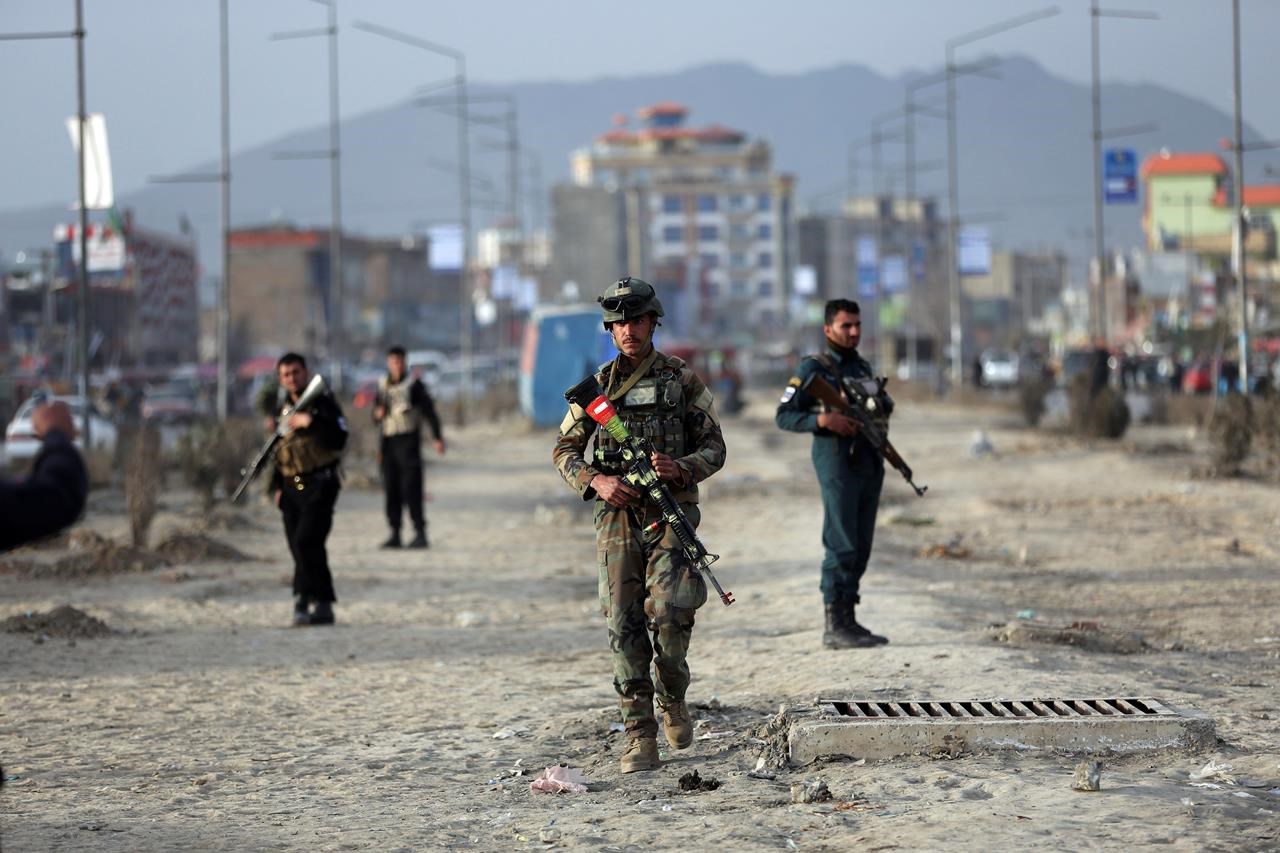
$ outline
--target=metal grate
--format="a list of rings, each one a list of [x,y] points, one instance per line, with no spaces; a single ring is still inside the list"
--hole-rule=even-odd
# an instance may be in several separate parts
[[[855,721],[864,720],[909,719],[946,721],[983,719],[1015,721],[1021,719],[1145,718],[1178,715],[1173,711],[1152,698],[1125,697],[1127,698],[935,701],[859,701],[820,699],[818,704],[831,706],[838,715]]]

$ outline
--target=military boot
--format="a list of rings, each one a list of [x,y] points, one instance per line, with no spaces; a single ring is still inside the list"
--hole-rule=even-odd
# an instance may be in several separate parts
[[[336,622],[331,602],[317,602],[315,608],[310,617],[309,625],[332,625]]]
[[[693,725],[686,702],[682,700],[678,701],[665,701],[659,697],[657,703],[662,712],[664,733],[669,744],[676,749],[685,749],[690,746],[693,738]]]
[[[847,613],[848,617],[847,625],[849,630],[869,640],[874,645],[885,645],[889,643],[888,637],[876,634],[872,632],[856,621],[856,602],[849,604]]]
[[[399,528],[393,528],[388,539],[381,544],[379,548],[386,549],[398,549],[402,547],[400,532]]]
[[[630,739],[620,760],[620,769],[623,774],[657,769],[660,765],[658,754],[656,737],[650,736],[641,736]]]
[[[310,624],[309,601],[307,596],[295,596],[293,615],[293,626],[304,626]]]
[[[844,649],[849,648],[867,648],[876,644],[866,635],[859,634],[852,630],[848,623],[848,611],[846,607],[839,604],[826,604],[824,608],[825,618],[825,629],[823,637],[823,645],[828,648]]]
[[[407,547],[411,549],[424,549],[429,548],[429,542],[426,534],[425,527],[417,528],[415,538],[409,542]]]

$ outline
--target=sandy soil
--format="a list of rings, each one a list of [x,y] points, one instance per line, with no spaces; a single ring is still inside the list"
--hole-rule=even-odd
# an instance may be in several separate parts
[[[198,562],[107,577],[57,578],[10,574],[0,583],[0,619],[71,603],[117,632],[94,640],[0,633],[0,754],[7,780],[0,796],[0,833],[9,850],[558,848],[613,851],[677,845],[692,849],[982,849],[998,843],[1036,849],[1275,849],[1280,846],[1280,684],[1280,491],[1257,482],[1192,480],[1197,443],[1183,430],[1138,427],[1122,443],[1093,445],[1020,429],[1011,414],[930,404],[900,404],[894,439],[931,491],[920,500],[891,472],[861,616],[894,642],[884,649],[835,652],[820,647],[819,506],[805,437],[777,434],[768,394],[726,425],[730,464],[706,488],[703,539],[723,556],[717,574],[740,602],[727,610],[713,600],[700,612],[691,655],[699,737],[685,753],[663,749],[664,767],[653,773],[619,776],[615,702],[598,604],[590,514],[554,475],[548,432],[454,431],[449,457],[429,467],[432,549],[425,553],[376,551],[384,531],[376,492],[344,491],[330,545],[340,599],[335,629],[290,629],[286,552],[276,513],[263,504],[217,536],[252,559]],[[1216,751],[1104,758],[1101,793],[1072,792],[1073,755],[1000,753],[873,762],[834,759],[762,779],[747,776],[765,746],[764,725],[783,703],[809,703],[817,696],[954,699],[1070,695],[1149,695],[1213,715],[1221,741]],[[1151,650],[1126,656],[1044,643],[1018,647],[993,642],[988,627],[1028,610],[1050,625],[1089,620],[1143,637]],[[530,794],[531,775],[558,761],[583,771],[590,784],[586,794]],[[87,525],[116,538],[128,529],[118,495],[95,495]],[[199,520],[189,495],[167,490],[154,539]],[[1188,775],[1213,759],[1233,765],[1237,784],[1194,788]],[[792,805],[789,786],[809,778],[826,780],[834,801]],[[677,779],[692,770],[723,783],[717,790],[682,793]],[[991,436],[995,457],[970,459],[971,433],[980,426]],[[938,543],[969,550],[964,560],[920,556]]]

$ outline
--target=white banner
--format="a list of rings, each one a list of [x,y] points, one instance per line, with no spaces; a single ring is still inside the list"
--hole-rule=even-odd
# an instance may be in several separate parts
[[[85,134],[88,142],[85,159],[85,208],[95,210],[108,209],[114,206],[113,184],[105,119],[99,112],[87,115]],[[74,151],[78,156],[80,149],[79,119],[73,116],[66,121]],[[71,207],[79,209],[78,201]]]

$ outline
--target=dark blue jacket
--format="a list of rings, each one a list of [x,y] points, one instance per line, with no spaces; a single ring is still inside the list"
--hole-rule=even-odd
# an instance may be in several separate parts
[[[811,454],[814,465],[820,479],[836,480],[865,471],[872,472],[883,469],[883,459],[862,436],[844,437],[818,427],[817,421],[820,402],[800,389],[805,380],[813,373],[821,373],[834,387],[841,388],[843,378],[861,379],[874,378],[871,365],[855,351],[843,354],[828,346],[824,357],[836,368],[831,370],[816,356],[807,356],[801,362],[795,376],[790,379],[776,411],[775,420],[778,427],[787,431],[813,433],[814,439]]]
[[[32,473],[25,479],[0,481],[0,550],[6,550],[53,534],[74,522],[83,513],[88,491],[88,476],[80,455],[69,437],[55,429],[45,434],[41,449],[34,461]]]

